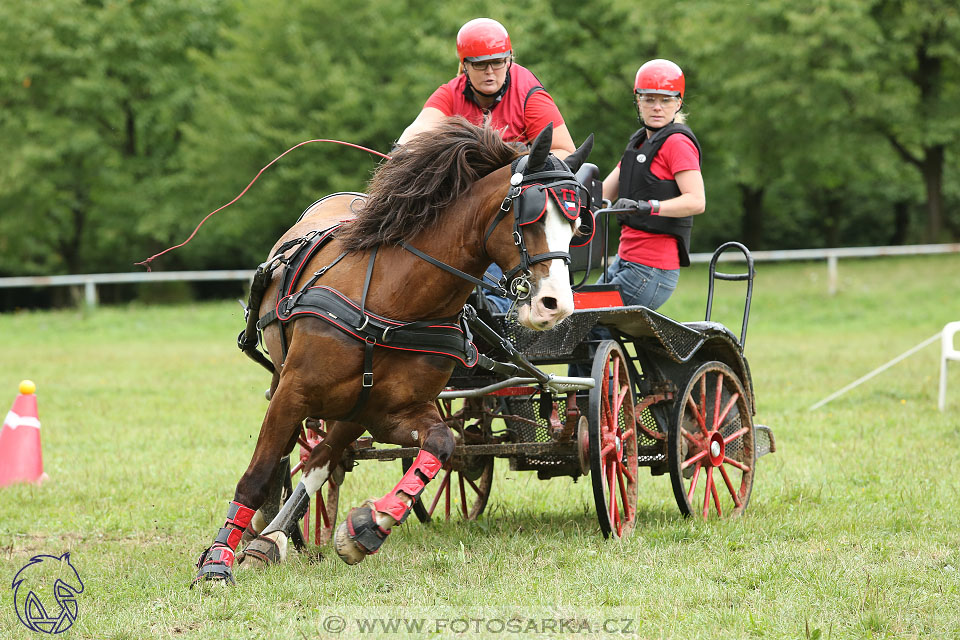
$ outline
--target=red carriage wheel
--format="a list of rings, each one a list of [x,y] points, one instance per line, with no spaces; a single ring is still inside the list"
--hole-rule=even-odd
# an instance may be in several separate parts
[[[337,469],[313,498],[303,519],[302,527],[304,540],[309,542],[312,528],[314,536],[314,542],[318,547],[326,544],[331,538],[335,530],[339,499],[339,488],[343,481],[344,474]],[[303,427],[299,438],[300,448],[300,462],[291,469],[291,478],[300,471],[314,448],[321,443],[326,436],[323,421],[310,419],[307,427]],[[283,501],[287,500],[288,491],[285,486]]]
[[[598,519],[604,537],[627,537],[636,523],[638,488],[638,445],[634,414],[633,391],[624,354],[616,342],[607,340],[600,343],[594,359],[592,374],[597,386],[590,390],[589,401],[587,451]]]
[[[476,520],[484,512],[491,490],[495,457],[491,456],[455,455],[428,485],[413,506],[413,510],[419,520],[425,523],[438,516],[448,521],[456,515],[467,521]],[[489,441],[491,417],[489,412],[498,404],[495,398],[469,399],[464,400],[464,407],[454,413],[450,399],[437,400],[437,405],[442,417],[453,430],[458,443],[480,443]],[[410,467],[412,460],[402,459],[404,473]]]
[[[737,374],[725,364],[716,361],[705,363],[697,369],[678,398],[675,416],[668,433],[668,463],[675,498],[683,515],[695,515],[701,518],[735,516],[745,511],[752,489],[756,459],[754,432],[749,401]]]

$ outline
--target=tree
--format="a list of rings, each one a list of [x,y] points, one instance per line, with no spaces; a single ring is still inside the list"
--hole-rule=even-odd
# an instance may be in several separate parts
[[[5,51],[0,70],[0,81],[6,89],[0,97],[0,136],[5,142],[5,162],[0,168],[0,272],[32,274],[130,268],[132,250],[141,245],[139,221],[149,218],[165,199],[161,179],[177,166],[181,124],[189,117],[195,88],[191,50],[212,50],[217,45],[217,29],[228,13],[223,4],[212,0],[170,0],[86,2],[67,0],[40,3],[29,0],[11,0],[0,4],[0,50]]]

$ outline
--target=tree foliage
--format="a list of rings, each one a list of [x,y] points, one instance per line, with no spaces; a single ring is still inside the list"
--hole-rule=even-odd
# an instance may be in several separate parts
[[[631,97],[633,75],[641,62],[657,56],[675,60],[686,70],[688,120],[702,142],[709,212],[698,219],[693,248],[706,251],[724,240],[739,239],[756,249],[940,241],[960,237],[960,111],[960,11],[949,0],[827,0],[732,3],[721,0],[648,1],[641,10],[628,0],[541,0],[503,5],[474,0],[453,4],[287,0],[6,0],[0,11],[0,134],[5,152],[0,171],[0,275],[128,270],[132,263],[185,239],[205,214],[232,199],[260,169],[283,151],[306,139],[335,138],[386,152],[432,91],[456,72],[454,35],[466,19],[487,14],[509,26],[518,62],[532,69],[552,94],[578,144],[591,132],[598,136],[592,160],[606,173],[614,166],[637,123]],[[189,245],[160,259],[159,268],[249,267],[262,260],[273,241],[312,201],[334,190],[362,190],[379,159],[346,147],[316,142],[296,150],[271,167],[238,203],[214,216]]]

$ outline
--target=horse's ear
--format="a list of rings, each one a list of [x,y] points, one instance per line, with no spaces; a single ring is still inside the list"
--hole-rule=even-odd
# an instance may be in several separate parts
[[[564,161],[573,173],[577,172],[589,155],[592,149],[594,141],[594,135],[591,133],[582,145],[564,159]]]
[[[527,171],[539,171],[543,166],[550,151],[552,141],[553,129],[553,122],[551,121],[538,135],[531,144],[527,166]]]

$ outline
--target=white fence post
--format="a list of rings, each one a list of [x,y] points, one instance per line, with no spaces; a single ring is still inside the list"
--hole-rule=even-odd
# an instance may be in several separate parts
[[[828,285],[828,295],[833,296],[837,293],[838,284],[838,257],[834,254],[829,254],[827,257]]]
[[[96,307],[98,303],[98,299],[96,283],[92,280],[87,280],[84,284],[84,294],[86,307],[92,309]]]

